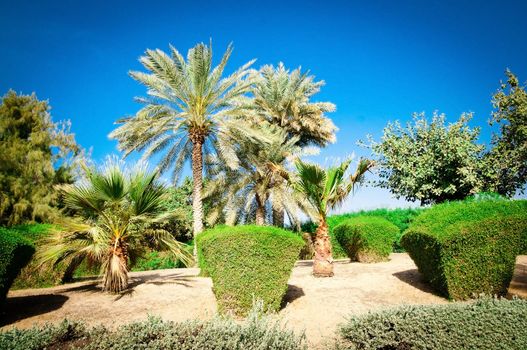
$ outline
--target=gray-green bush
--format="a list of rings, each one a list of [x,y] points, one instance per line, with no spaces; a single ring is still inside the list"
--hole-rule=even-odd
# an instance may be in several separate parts
[[[21,350],[64,349],[107,350],[113,349],[128,350],[146,349],[153,350],[243,350],[262,350],[266,349],[287,350],[306,350],[306,344],[304,334],[297,335],[261,313],[263,306],[260,304],[252,310],[245,322],[238,322],[230,318],[218,316],[208,321],[191,321],[179,323],[164,321],[159,318],[151,317],[147,320],[130,323],[120,327],[112,331],[101,326],[90,328],[81,323],[64,320],[61,324],[43,326],[22,330],[15,329],[0,333],[0,349]]]
[[[352,317],[339,328],[340,337],[335,349],[343,350],[404,349],[421,349],[438,350],[469,349],[478,350],[527,349],[527,301],[518,299],[512,300],[501,300],[485,298],[471,303],[454,303],[446,305],[414,306],[406,306],[384,311],[379,311]]]

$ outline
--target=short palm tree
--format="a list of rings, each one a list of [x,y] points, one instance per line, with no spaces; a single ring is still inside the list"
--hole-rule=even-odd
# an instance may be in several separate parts
[[[233,139],[229,136],[232,129],[247,130],[244,126],[232,119],[241,117],[235,100],[247,92],[250,82],[245,78],[253,61],[247,63],[230,75],[224,77],[223,73],[232,51],[232,46],[229,46],[217,66],[213,68],[212,57],[212,47],[201,43],[188,51],[186,60],[174,47],[170,46],[170,55],[160,50],[147,50],[145,55],[139,59],[149,73],[134,71],[129,74],[148,88],[148,97],[138,99],[145,105],[135,116],[118,120],[122,125],[111,133],[110,137],[119,140],[119,149],[125,152],[125,156],[134,151],[144,151],[142,158],[146,159],[156,155],[162,154],[159,166],[161,173],[172,167],[175,183],[185,163],[191,160],[193,183],[193,231],[195,235],[203,230],[203,206],[202,202],[203,170],[203,155],[215,153],[231,167],[237,166],[237,160],[232,148]]]
[[[55,267],[64,264],[68,266],[77,265],[85,259],[100,266],[103,277],[103,290],[116,293],[127,288],[129,270],[138,257],[142,256],[148,246],[170,251],[177,258],[188,264],[192,261],[191,256],[177,240],[168,232],[162,229],[160,224],[169,219],[174,213],[167,213],[164,204],[167,192],[165,187],[157,182],[157,173],[148,173],[142,170],[126,173],[116,162],[110,162],[102,171],[85,167],[85,178],[77,184],[60,186],[66,208],[77,213],[77,219],[59,224],[63,228],[55,232],[44,244],[43,250],[39,252],[41,263],[52,263]]]
[[[373,167],[374,163],[365,159],[361,159],[354,174],[350,176],[345,176],[350,164],[350,160],[345,161],[339,165],[325,169],[317,165],[297,160],[295,164],[297,170],[297,174],[289,179],[291,185],[297,192],[302,194],[310,203],[313,210],[307,213],[318,223],[315,235],[314,246],[315,253],[313,269],[314,276],[321,277],[328,277],[333,276],[332,250],[326,218],[330,210],[340,206],[357,184],[362,181],[366,172]]]

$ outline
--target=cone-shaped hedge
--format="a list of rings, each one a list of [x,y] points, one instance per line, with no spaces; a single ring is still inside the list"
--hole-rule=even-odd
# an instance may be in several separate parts
[[[295,262],[304,243],[300,236],[288,231],[274,227],[245,225],[247,226],[222,226],[208,230],[198,235],[197,241],[199,264],[203,273],[211,277],[213,281],[213,290],[217,298],[220,311],[230,311],[238,315],[244,315],[250,310],[255,299],[261,299],[266,307],[277,311],[287,290],[287,283]]]
[[[402,237],[401,243],[414,261],[419,270],[438,292],[450,298],[459,300],[471,298],[480,293],[493,294],[505,294],[513,274],[516,256],[525,249],[525,240],[527,236],[527,201],[484,201],[482,202],[455,202],[435,206],[418,217]]]

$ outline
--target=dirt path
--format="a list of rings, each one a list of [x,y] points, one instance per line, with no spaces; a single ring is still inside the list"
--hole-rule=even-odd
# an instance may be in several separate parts
[[[197,318],[204,319],[211,317],[216,311],[216,302],[211,289],[212,283],[209,278],[197,277],[199,269],[174,269],[131,273],[131,288],[127,293],[118,296],[101,293],[94,281],[80,282],[52,288],[14,291],[9,293],[5,310],[0,311],[0,325],[4,329],[14,327],[25,328],[37,323],[54,322],[66,318],[82,320],[91,325],[102,323],[108,326],[115,326],[152,315],[158,315],[166,319],[177,321]],[[323,341],[331,338],[340,323],[349,315],[402,304],[419,304],[448,303],[446,299],[434,294],[422,280],[414,264],[407,254],[392,254],[389,262],[370,264],[339,262],[335,263],[335,274],[333,278],[318,279],[311,276],[311,261],[299,261],[292,274],[286,299],[288,303],[279,315],[289,326],[298,331],[304,330],[312,347],[323,347]],[[518,258],[515,276],[511,285],[510,293],[527,296],[527,255]]]

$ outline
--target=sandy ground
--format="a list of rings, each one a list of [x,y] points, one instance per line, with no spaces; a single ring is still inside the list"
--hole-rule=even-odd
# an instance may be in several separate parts
[[[148,315],[158,315],[166,319],[177,321],[197,318],[206,320],[216,312],[216,301],[211,289],[213,283],[209,278],[197,277],[199,269],[174,269],[131,273],[131,289],[119,296],[101,293],[95,281],[80,282],[52,288],[17,290],[9,293],[5,308],[0,313],[0,326],[4,329],[15,327],[22,328],[29,327],[36,323],[54,322],[65,318],[82,320],[91,325],[102,323],[110,327],[144,318]],[[311,261],[299,261],[293,271],[285,300],[286,304],[279,315],[287,325],[297,331],[305,331],[312,348],[323,346],[323,342],[333,336],[339,323],[343,322],[347,316],[402,304],[419,304],[448,303],[446,299],[434,294],[421,277],[412,261],[407,254],[392,254],[388,262],[372,264],[353,263],[338,261],[335,265],[335,276],[331,278],[315,278],[311,276]],[[518,257],[515,276],[508,292],[527,297],[527,256]]]

